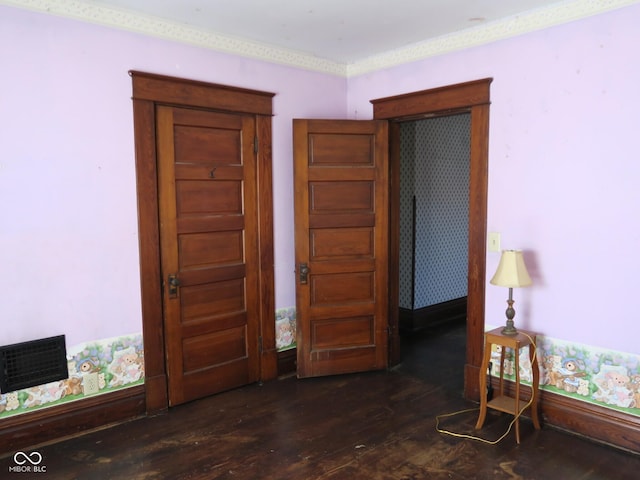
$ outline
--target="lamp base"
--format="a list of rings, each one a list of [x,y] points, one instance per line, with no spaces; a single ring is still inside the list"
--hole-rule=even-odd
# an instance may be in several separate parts
[[[511,336],[519,334],[518,333],[518,329],[517,331],[515,327],[511,327],[507,326],[503,328],[501,333],[504,335],[509,335]]]
[[[507,324],[501,331],[501,332],[503,335],[514,336],[518,333],[517,329],[512,325],[514,324],[509,325]]]
[[[514,301],[513,300],[512,293],[513,289],[509,287],[509,297],[507,301],[508,307],[505,313],[507,318],[506,325],[501,331],[502,335],[515,336],[518,332],[514,325],[515,309],[514,311],[513,305]]]

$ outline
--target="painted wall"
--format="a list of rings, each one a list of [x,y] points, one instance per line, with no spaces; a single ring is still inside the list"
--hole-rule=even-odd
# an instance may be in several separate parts
[[[4,275],[0,275],[1,345],[65,332],[69,345],[142,331],[141,319],[134,152],[130,70],[138,70],[274,92],[273,142],[277,307],[295,306],[294,280],[291,119],[295,117],[345,117],[346,79],[247,59],[103,27],[7,7],[0,7],[0,56],[3,73],[0,77],[0,247]]]
[[[66,332],[69,345],[141,332],[131,81],[126,72],[133,69],[275,92],[274,153],[276,308],[295,305],[291,140],[291,119],[296,117],[371,118],[371,99],[492,76],[491,105],[488,230],[502,232],[502,247],[525,249],[535,286],[516,292],[516,323],[554,338],[626,352],[637,351],[637,327],[632,300],[637,289],[634,275],[640,268],[638,211],[640,206],[640,162],[636,161],[637,109],[640,105],[639,32],[640,5],[507,40],[347,79],[227,55],[122,31],[7,7],[0,7],[0,57],[4,71],[0,79],[0,249],[4,274],[0,278],[1,345]],[[507,291],[487,285],[487,323],[502,324]],[[499,255],[487,254],[487,279],[493,274]]]
[[[640,165],[637,145],[640,92],[639,4],[612,12],[498,42],[352,78],[349,82],[348,112],[361,119],[373,116],[369,100],[492,76],[490,126],[488,214],[488,230],[502,233],[502,247],[523,249],[535,285],[515,292],[516,324],[558,339],[632,353],[638,353],[638,317],[633,300],[638,296],[637,273],[640,269]],[[487,253],[486,324],[502,325],[508,290],[488,284],[500,258],[498,253]]]

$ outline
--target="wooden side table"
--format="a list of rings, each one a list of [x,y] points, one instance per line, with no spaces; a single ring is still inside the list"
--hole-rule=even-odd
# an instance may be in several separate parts
[[[520,386],[519,353],[521,348],[529,346],[529,357],[531,365],[532,380],[531,391],[531,418],[536,429],[540,429],[538,414],[539,369],[535,354],[537,333],[521,330],[515,335],[506,335],[502,333],[502,327],[485,332],[484,358],[480,370],[480,411],[478,420],[475,429],[481,429],[486,417],[487,407],[516,416],[529,402],[520,399]],[[487,381],[489,364],[491,359],[491,345],[501,345],[499,387],[497,396],[488,401],[487,396]],[[515,397],[508,397],[504,391],[505,348],[511,348],[514,352]],[[519,427],[519,418],[515,422],[516,442],[520,444]]]

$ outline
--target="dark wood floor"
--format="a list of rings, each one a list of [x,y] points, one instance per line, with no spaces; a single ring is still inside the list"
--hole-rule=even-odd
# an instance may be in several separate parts
[[[465,333],[464,326],[457,325],[403,339],[403,364],[390,371],[301,380],[291,377],[259,385],[249,386],[171,409],[168,414],[135,421],[36,449],[42,456],[46,472],[28,476],[7,470],[15,464],[12,456],[0,459],[0,478],[87,479],[278,479],[343,479],[347,480],[436,479],[634,479],[640,476],[640,457],[546,427],[537,432],[526,418],[521,421],[522,444],[516,445],[513,431],[500,443],[493,446],[436,432],[436,416],[478,406],[462,400],[462,379]],[[443,418],[441,426],[455,432],[474,434],[477,409],[454,417]],[[479,433],[486,438],[495,439],[506,429],[509,419],[505,414],[489,413],[487,423]]]

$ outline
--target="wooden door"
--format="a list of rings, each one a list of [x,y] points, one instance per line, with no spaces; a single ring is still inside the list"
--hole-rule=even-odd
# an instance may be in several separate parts
[[[336,374],[386,368],[388,361],[388,295],[388,126],[386,121],[358,121],[294,120],[293,129],[294,136],[296,276],[298,377],[305,377]]]
[[[161,262],[162,273],[165,346],[168,380],[169,405],[175,405],[255,381],[259,378],[258,317],[259,300],[258,269],[250,266],[258,265],[256,174],[254,149],[255,121],[253,116],[221,113],[204,110],[158,106],[156,114],[157,137]]]

